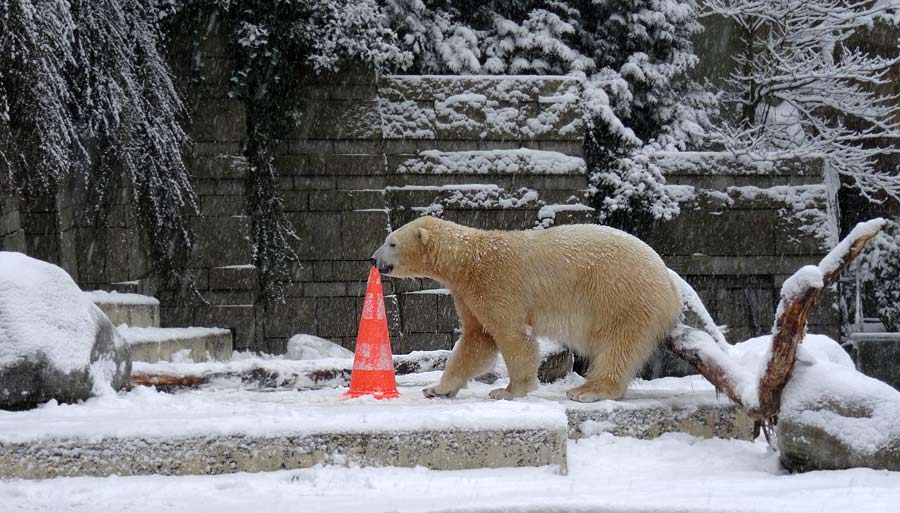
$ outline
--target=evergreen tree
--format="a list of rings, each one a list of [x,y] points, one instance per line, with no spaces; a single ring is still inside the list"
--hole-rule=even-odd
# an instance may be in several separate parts
[[[702,29],[696,19],[698,9],[694,0],[549,0],[474,2],[445,0],[386,0],[386,12],[404,47],[415,55],[412,72],[456,74],[565,74],[582,76],[585,84],[584,105],[590,133],[585,151],[600,221],[626,227],[636,218],[667,218],[677,213],[677,203],[666,194],[662,172],[653,165],[652,154],[659,150],[682,150],[700,141],[713,99],[687,77],[697,61],[690,38]]]

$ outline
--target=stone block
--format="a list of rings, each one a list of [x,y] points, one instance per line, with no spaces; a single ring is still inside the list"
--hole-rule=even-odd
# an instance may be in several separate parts
[[[216,181],[216,189],[215,194],[219,196],[245,196],[246,192],[246,181],[243,179],[236,179],[230,178],[228,179],[220,179]]]
[[[333,153],[338,154],[378,154],[383,152],[383,144],[381,140],[351,139],[344,140],[335,140],[333,143]]]
[[[293,180],[293,186],[295,190],[302,191],[335,190],[337,187],[337,180],[335,177],[327,176],[296,176]]]
[[[186,352],[193,362],[230,360],[233,351],[232,332],[226,329],[192,328],[133,328],[129,327],[118,330],[128,343],[131,350],[132,360],[151,363],[162,361],[172,361]]]
[[[179,305],[177,306],[160,306],[159,313],[160,325],[164,325],[168,327],[189,327],[194,325],[193,320],[193,313],[191,305]]]
[[[331,212],[299,212],[287,214],[287,218],[292,224],[300,240],[295,245],[298,257],[303,260],[337,259],[343,255],[343,251],[341,239],[341,213]]]
[[[280,143],[276,147],[276,153],[282,155],[310,154],[311,153],[335,153],[334,141],[330,139],[320,140],[322,139],[312,139],[304,137],[300,137],[295,139],[290,139]]]
[[[384,176],[343,176],[337,177],[336,184],[336,188],[339,190],[364,190],[383,189],[387,183]]]
[[[376,154],[318,154],[309,156],[309,173],[333,176],[346,175],[368,176],[384,174],[385,170],[385,165],[383,156]]]
[[[367,258],[366,260],[337,260],[332,263],[333,274],[332,275],[334,279],[344,281],[356,281],[368,279],[367,278],[371,264]],[[386,285],[390,282],[385,280],[382,285]]]
[[[363,260],[370,258],[374,251],[384,243],[389,223],[387,212],[379,211],[351,211],[341,213],[342,225],[343,247],[342,259]]]
[[[265,310],[260,309],[258,315],[260,322],[265,324],[265,338],[282,338],[286,339],[297,334],[316,334],[316,300],[307,298],[287,298],[283,304],[272,305]]]
[[[216,267],[209,270],[209,288],[213,290],[255,290],[258,284],[256,267],[248,265],[238,265],[234,266]]]
[[[566,468],[566,432],[564,427],[513,428],[511,418],[509,428],[487,429],[474,426],[470,429],[454,429],[398,430],[394,428],[378,431],[319,433],[302,432],[271,435],[222,434],[179,437],[104,437],[99,442],[78,438],[52,439],[30,443],[6,444],[0,446],[0,478],[39,479],[73,476],[208,475],[307,468],[322,464],[427,468],[435,470],[457,470],[483,468],[555,466],[563,474]],[[49,452],[59,455],[53,458],[41,457]]]
[[[283,208],[285,212],[292,212],[305,211],[309,209],[309,196],[311,192],[294,190],[282,190],[281,192]]]
[[[253,305],[257,300],[257,290],[214,290],[203,292],[204,298],[210,305],[218,306],[233,305]]]
[[[257,348],[256,340],[257,336],[255,319],[256,315],[256,307],[252,305],[243,305],[237,306],[231,305],[216,306],[211,305],[207,306],[200,306],[193,308],[193,325],[198,326],[222,328],[229,328],[233,335],[233,346],[235,350],[253,350]]]
[[[302,176],[310,174],[309,155],[303,154],[298,155],[276,155],[274,159],[274,165],[280,175],[289,176]]]
[[[318,102],[312,125],[308,127],[307,136],[316,139],[357,139],[372,140],[381,138],[381,119],[376,101],[362,100],[327,100]]]
[[[224,265],[234,265],[245,264],[251,261],[252,255],[249,237],[249,219],[230,216],[222,217],[213,217],[199,216],[193,218],[192,223],[196,237],[192,252],[192,264],[201,267],[216,267]]]
[[[306,297],[341,297],[347,295],[347,288],[345,282],[305,282],[303,285],[303,292]]]
[[[423,293],[409,293],[400,295],[401,318],[403,319],[403,329],[405,333],[416,332],[427,332],[432,333],[437,331],[436,327],[437,311],[437,300],[435,294]]]
[[[352,197],[351,193],[343,191],[325,190],[309,191],[309,210],[314,211],[327,211],[348,210],[352,210]]]
[[[385,194],[383,190],[358,190],[349,192],[352,200],[352,207],[354,210],[385,209],[387,205]]]
[[[317,331],[316,335],[326,338],[343,337],[351,337],[356,335],[358,319],[355,297],[333,297],[331,298],[315,298],[316,307]]]
[[[720,212],[681,211],[680,215],[671,221],[655,223],[652,229],[638,235],[661,254],[676,255],[689,255],[697,253],[714,256],[738,256],[775,255],[774,228],[775,216],[773,211],[761,210],[727,210]],[[702,226],[702,230],[696,228]]]
[[[437,350],[441,349],[446,350],[452,349],[456,339],[451,333],[416,333],[404,332],[398,343],[398,347],[394,349],[395,353],[404,354],[414,351],[431,350]]]
[[[221,217],[242,215],[246,215],[247,202],[245,198],[241,196],[201,196],[200,201],[201,211],[203,215],[215,217]]]
[[[158,302],[154,303],[150,302],[133,303],[111,302],[103,302],[96,299],[93,301],[107,316],[114,326],[125,324],[131,327],[152,328],[158,328],[160,325],[160,307]]]
[[[442,332],[451,332],[460,327],[460,321],[458,318],[452,295],[448,294],[436,294],[436,299],[437,313],[435,325],[435,330]]]
[[[855,333],[850,336],[850,345],[853,357],[859,371],[867,375],[889,384],[900,391],[900,333]]]

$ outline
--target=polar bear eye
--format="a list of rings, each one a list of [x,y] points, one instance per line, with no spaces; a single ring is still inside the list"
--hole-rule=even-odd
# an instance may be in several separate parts
[[[396,247],[396,243],[391,243],[390,242],[389,247],[395,248],[393,247]]]

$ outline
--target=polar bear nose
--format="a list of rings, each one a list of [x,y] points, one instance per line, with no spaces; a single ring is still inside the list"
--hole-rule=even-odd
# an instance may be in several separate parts
[[[375,257],[372,257],[370,260],[373,267],[377,267],[377,261]]]

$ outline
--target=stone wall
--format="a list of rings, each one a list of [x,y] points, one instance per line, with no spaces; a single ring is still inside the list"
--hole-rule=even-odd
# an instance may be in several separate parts
[[[831,247],[836,226],[829,209],[822,160],[784,162],[764,165],[738,160],[727,154],[713,153],[683,153],[676,155],[660,155],[659,164],[665,171],[668,187],[679,200],[680,214],[672,220],[658,222],[636,234],[656,249],[671,268],[684,277],[697,291],[715,320],[728,328],[728,338],[734,342],[771,332],[783,281],[804,265],[818,262],[826,252],[822,248]],[[835,293],[831,291],[825,295],[809,318],[810,332],[827,334],[837,339],[840,335],[840,311]]]
[[[580,82],[567,78],[499,78],[495,79],[383,77],[361,72],[321,78],[300,89],[304,105],[296,131],[281,145],[277,161],[287,214],[297,231],[296,251],[301,260],[294,266],[285,304],[266,311],[259,299],[256,274],[252,266],[244,197],[245,163],[239,152],[243,136],[242,125],[232,120],[243,115],[240,106],[224,96],[208,95],[194,103],[195,152],[191,163],[203,213],[194,223],[198,238],[193,262],[201,291],[209,304],[190,303],[173,291],[158,290],[163,325],[217,325],[236,329],[235,347],[281,352],[289,335],[310,332],[353,348],[370,257],[391,229],[425,213],[476,226],[523,229],[554,222],[587,221],[591,210],[578,203],[586,186],[579,110]],[[394,350],[451,348],[457,323],[451,297],[423,279],[385,282]]]
[[[202,213],[191,220],[197,239],[191,261],[199,296],[145,277],[147,265],[127,193],[114,199],[109,220],[94,229],[80,210],[84,193],[71,184],[49,201],[35,203],[26,211],[9,200],[0,203],[0,241],[5,249],[17,249],[64,266],[85,289],[108,288],[153,294],[160,299],[163,326],[212,326],[232,328],[235,348],[281,353],[292,334],[310,333],[353,347],[371,255],[389,231],[421,215],[432,215],[483,228],[532,229],[573,222],[590,222],[594,213],[585,205],[586,171],[581,155],[584,132],[579,105],[581,82],[568,77],[378,77],[362,69],[315,77],[298,87],[301,104],[296,127],[279,146],[277,160],[285,209],[299,236],[293,247],[301,259],[293,267],[284,305],[265,308],[252,260],[245,192],[247,165],[241,153],[247,135],[244,105],[228,96],[229,62],[214,34],[202,43],[203,82],[184,81],[192,113],[190,132],[194,141],[189,161]],[[820,238],[794,229],[806,215],[821,225],[827,217],[820,163],[784,163],[766,168],[733,161],[719,153],[659,157],[672,189],[681,202],[681,216],[638,232],[697,288],[716,320],[729,326],[734,341],[770,331],[780,283],[803,264],[815,262],[822,255]],[[452,348],[458,325],[450,295],[428,280],[385,280],[385,290],[394,352]],[[810,329],[835,335],[838,328],[837,310],[819,308]],[[173,55],[175,68],[185,70],[195,55]],[[804,185],[804,195],[785,190],[782,185]]]
[[[25,247],[24,232],[21,225],[21,219],[19,213],[18,203],[15,198],[8,196],[0,195],[0,250],[5,251],[16,251],[25,252]]]

